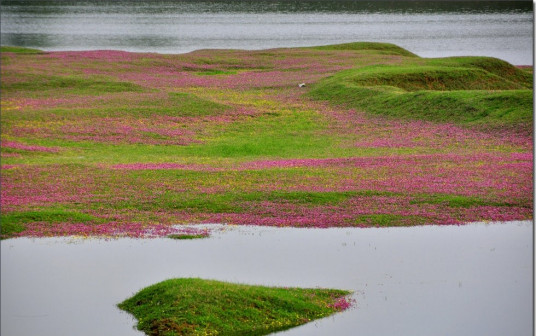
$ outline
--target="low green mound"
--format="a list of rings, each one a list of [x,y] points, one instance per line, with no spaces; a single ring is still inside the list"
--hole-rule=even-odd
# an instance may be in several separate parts
[[[310,47],[310,49],[321,50],[341,50],[364,51],[373,51],[377,54],[388,54],[404,56],[412,57],[416,57],[418,56],[396,45],[388,43],[364,42],[356,42],[352,43],[348,43],[331,45]]]
[[[516,67],[506,61],[491,57],[469,56],[467,57],[455,57],[432,59],[427,60],[427,64],[434,65],[477,68],[484,70],[490,73],[516,83],[525,87],[525,88],[532,89],[533,83],[533,78],[531,74]]]
[[[26,75],[24,76],[19,76],[19,80],[11,82],[2,81],[1,88],[4,92],[12,92],[16,91],[20,93],[25,92],[32,94],[36,92],[39,93],[54,93],[61,92],[69,94],[82,95],[100,95],[104,93],[125,92],[140,92],[145,90],[142,87],[136,84],[128,82],[123,82],[114,80],[100,76],[81,76],[77,75],[61,76]]]
[[[400,88],[407,91],[430,90],[438,90],[442,91],[455,90],[499,90],[520,89],[524,88],[524,86],[481,69],[475,68],[450,67],[446,66],[401,66],[379,65],[341,72],[333,77],[331,81],[345,81],[360,86],[392,86]]]
[[[187,279],[172,279],[147,287],[117,306],[134,315],[138,320],[137,328],[152,336],[163,335],[265,335],[277,331],[288,329],[332,314],[350,306],[344,296],[351,292],[340,290],[326,289],[275,288],[235,284],[209,280]]]
[[[310,92],[313,97],[376,114],[409,119],[416,119],[472,125],[485,125],[490,127],[517,126],[527,130],[531,129],[533,108],[532,79],[527,73],[503,61],[484,57],[459,57],[455,58],[424,60],[418,63],[406,64],[400,66],[380,65],[342,71],[319,82]]]

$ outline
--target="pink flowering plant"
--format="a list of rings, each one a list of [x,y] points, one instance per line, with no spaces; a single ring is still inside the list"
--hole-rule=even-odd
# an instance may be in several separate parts
[[[168,55],[104,51],[47,52],[21,55],[2,51],[1,177],[2,238],[25,236],[101,236],[156,237],[172,235],[208,235],[208,231],[192,229],[180,224],[213,223],[307,227],[360,227],[459,224],[476,221],[499,221],[532,219],[533,209],[533,181],[532,78],[530,72],[501,61],[482,57],[462,57],[443,59],[422,59],[398,47],[386,44],[357,43],[348,45],[256,51],[201,51],[180,55]]]

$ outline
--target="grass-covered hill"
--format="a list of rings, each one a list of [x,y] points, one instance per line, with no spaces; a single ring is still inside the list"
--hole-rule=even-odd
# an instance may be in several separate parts
[[[381,64],[355,68],[339,72],[319,82],[311,93],[313,97],[326,100],[371,113],[407,119],[419,119],[437,122],[449,122],[462,125],[479,126],[483,128],[498,129],[506,127],[532,133],[533,101],[533,77],[531,73],[517,68],[506,62],[498,59],[482,57],[455,57],[442,59],[411,60],[400,64]]]
[[[2,237],[65,235],[132,236],[139,237],[181,234],[174,224],[212,222],[281,226],[318,227],[344,226],[351,227],[466,223],[471,221],[527,219],[532,217],[532,104],[532,71],[493,58],[471,57],[424,59],[395,45],[365,42],[330,46],[252,51],[236,50],[203,50],[181,55],[170,55],[108,51],[49,52],[10,47],[1,49],[1,175]]]

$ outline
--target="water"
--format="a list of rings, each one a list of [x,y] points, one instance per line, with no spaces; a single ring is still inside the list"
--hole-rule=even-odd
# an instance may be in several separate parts
[[[112,1],[91,0],[81,1],[56,0],[50,1],[29,0],[25,1],[2,1],[1,16],[1,45],[27,46],[47,50],[82,50],[113,49],[142,52],[183,53],[199,49],[257,49],[319,45],[361,41],[371,41],[395,43],[423,57],[440,57],[460,55],[477,55],[498,57],[514,64],[529,65],[533,63],[533,15],[531,2],[376,2],[340,0],[204,1],[152,1],[148,0]]]
[[[82,240],[58,238],[42,239],[12,239],[1,242],[1,332],[2,336],[123,335],[142,335],[131,327],[136,323],[130,316],[114,306],[144,287],[172,277],[196,277],[242,283],[266,285],[339,288],[354,290],[355,308],[282,333],[286,335],[472,335],[532,335],[533,311],[533,224],[529,221],[503,223],[373,229],[314,229],[243,227],[225,227],[208,239],[188,241],[165,239],[141,240],[126,239],[110,240]]]

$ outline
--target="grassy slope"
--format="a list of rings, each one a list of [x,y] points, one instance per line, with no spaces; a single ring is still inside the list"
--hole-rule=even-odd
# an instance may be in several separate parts
[[[498,59],[478,57],[457,57],[442,59],[419,60],[418,65],[414,62],[407,62],[402,66],[379,65],[342,71],[318,83],[310,93],[314,97],[372,113],[410,119],[421,119],[440,122],[453,122],[465,125],[477,125],[495,128],[508,127],[517,127],[529,132],[532,127],[533,99],[532,89],[532,76],[526,72]]]
[[[303,324],[309,321],[330,315],[342,308],[336,305],[337,299],[342,299],[350,292],[341,290],[321,289],[275,288],[234,284],[200,279],[172,279],[147,287],[132,297],[119,304],[120,308],[133,314],[138,320],[138,329],[143,331],[148,335],[233,335],[264,335]]]

